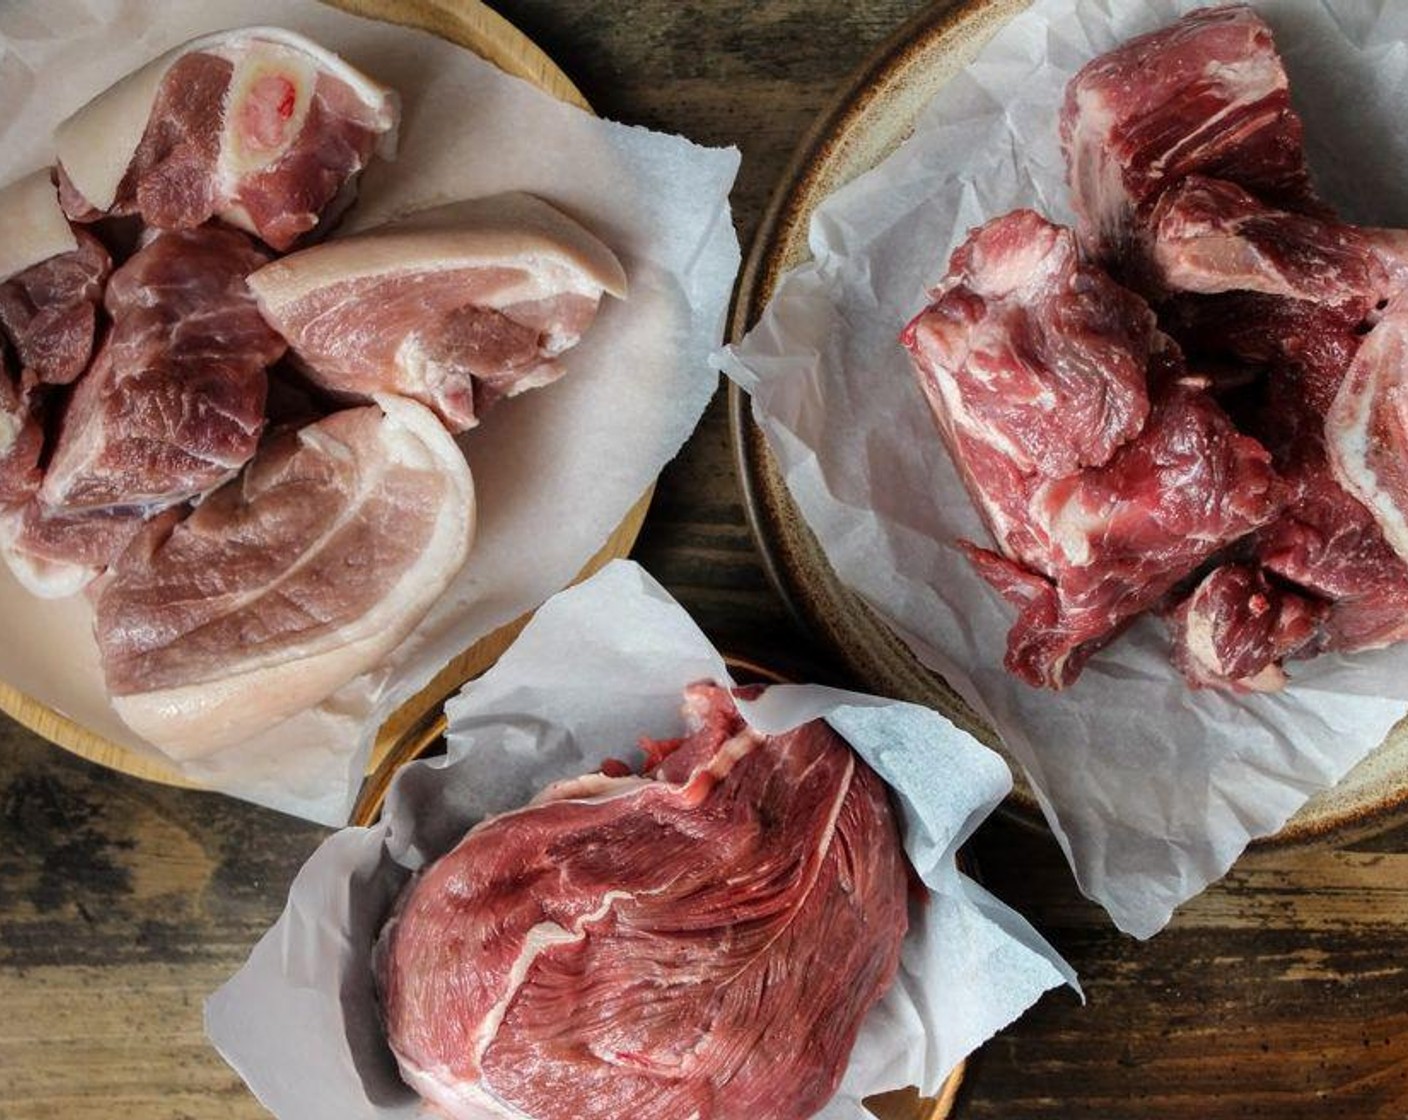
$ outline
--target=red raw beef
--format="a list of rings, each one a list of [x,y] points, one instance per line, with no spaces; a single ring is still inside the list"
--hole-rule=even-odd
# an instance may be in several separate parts
[[[40,382],[66,385],[82,375],[92,356],[97,326],[97,312],[113,262],[100,242],[84,229],[74,229],[79,248],[34,265],[0,285],[0,329],[10,341],[24,370]]]
[[[204,493],[234,474],[253,454],[262,426],[267,384],[265,368],[283,354],[286,345],[263,321],[245,284],[245,276],[268,259],[246,236],[230,229],[206,228],[160,235],[111,275],[105,302],[114,324],[90,371],[79,381],[61,422],[59,438],[39,496],[52,511],[72,514],[118,508],[159,509]]]
[[[551,786],[525,808],[482,822],[407,888],[377,946],[377,976],[388,1037],[407,1081],[444,1115],[468,1120],[496,1116],[557,1120],[683,1120],[802,1120],[815,1114],[837,1088],[862,1019],[893,980],[907,923],[907,870],[896,825],[881,781],[820,720],[773,738],[744,727],[726,690],[702,683],[686,691],[692,733],[680,743],[647,744],[647,754],[666,755],[649,777],[592,775]]]
[[[1138,282],[1141,229],[1163,190],[1194,173],[1226,180],[1247,189],[1265,201],[1302,211],[1318,209],[1304,160],[1301,123],[1290,104],[1287,79],[1268,26],[1249,6],[1234,5],[1194,11],[1168,28],[1135,39],[1087,64],[1068,85],[1060,126],[1081,245],[1103,263],[1130,267],[1130,279]]]
[[[902,336],[944,439],[1001,552],[964,546],[979,572],[1020,610],[1009,637],[1007,667],[1030,684],[1058,689],[1073,682],[1090,655],[1224,546],[1265,524],[1280,509],[1281,493],[1266,450],[1238,432],[1197,381],[1181,377],[1178,348],[1155,328],[1147,305],[1092,266],[1078,264],[1071,235],[1028,211],[1017,211],[979,228],[953,256],[950,274]],[[1154,405],[1149,408],[1146,378],[1153,387]]]
[[[1174,646],[1173,661],[1192,686],[1222,688],[1240,692],[1280,690],[1288,679],[1281,663],[1288,658],[1312,654],[1329,605],[1272,583],[1258,566],[1240,564],[1227,564],[1212,570],[1172,613],[1170,623]]]

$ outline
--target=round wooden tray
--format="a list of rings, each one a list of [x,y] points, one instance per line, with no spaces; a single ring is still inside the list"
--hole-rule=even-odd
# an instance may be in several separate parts
[[[590,110],[587,100],[550,58],[513,25],[477,0],[327,0],[353,14],[426,30],[472,51],[512,75],[528,81],[562,101]],[[159,757],[138,752],[106,738],[0,681],[0,710],[37,734],[82,757],[106,767],[149,780],[189,788],[196,785]],[[380,729],[367,767],[371,773],[390,750],[459,684],[491,666],[532,617],[530,612],[494,631],[455,658],[422,690],[393,713]],[[653,493],[653,487],[644,494],[575,579],[585,579],[610,560],[627,555],[639,533]]]
[[[447,722],[442,710],[444,701],[462,682],[457,682],[440,695],[440,701],[431,706],[415,725],[406,728],[400,738],[389,744],[380,764],[367,775],[350,818],[351,825],[367,827],[378,819],[391,781],[402,766],[416,759],[443,752]],[[933,1098],[923,1098],[913,1089],[900,1090],[874,1096],[866,1100],[866,1107],[880,1120],[948,1120],[952,1115],[966,1071],[966,1062],[961,1062],[950,1074]],[[725,660],[735,680],[741,683],[788,683],[788,678],[770,669],[741,658],[726,656]]]
[[[784,273],[809,258],[807,235],[811,214],[823,199],[891,154],[910,133],[919,112],[939,89],[966,66],[1000,27],[1028,6],[1031,0],[956,0],[926,9],[890,38],[860,71],[800,145],[770,203],[743,270],[729,333],[736,342],[758,319]],[[832,648],[855,676],[873,691],[931,706],[1001,752],[994,730],[982,723],[941,677],[923,666],[908,648],[836,575],[789,493],[761,431],[752,420],[748,396],[730,384],[730,418],[736,462],[748,519],[771,581],[796,616]],[[1340,842],[1387,827],[1408,810],[1408,723],[1397,725],[1382,745],[1335,787],[1314,797],[1275,836],[1256,842],[1262,846],[1313,841]],[[1037,800],[1019,767],[1014,767],[1016,785],[1006,808],[1020,820],[1038,826],[1042,820]]]

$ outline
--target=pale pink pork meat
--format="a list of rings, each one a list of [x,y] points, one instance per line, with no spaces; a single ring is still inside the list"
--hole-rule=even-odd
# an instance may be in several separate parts
[[[701,683],[686,690],[691,733],[679,742],[645,744],[655,766],[644,776],[591,775],[547,788],[525,808],[483,821],[407,887],[377,945],[376,972],[387,1036],[407,1082],[442,1114],[462,1120],[509,1117],[539,1120],[759,1120],[805,1120],[835,1093],[862,1019],[893,981],[907,922],[908,872],[884,785],[821,720],[773,737],[745,727],[727,690]]]
[[[244,278],[268,259],[245,235],[232,230],[204,228],[160,235],[113,274],[104,301],[114,323],[90,370],[78,383],[61,421],[59,437],[38,496],[52,510],[74,514],[121,508],[159,509],[201,494],[233,475],[252,456],[262,427],[267,386],[266,367],[281,356],[286,345],[261,319]]]
[[[178,757],[197,755],[241,741],[318,702],[379,662],[408,635],[465,564],[474,529],[474,490],[463,455],[432,413],[412,401],[388,396],[370,406],[346,410],[299,429],[273,434],[240,476],[206,497],[185,520],[154,519],[93,588],[96,633],[106,682],[118,714],[140,735]]]
[[[69,384],[85,371],[92,357],[105,285],[112,268],[111,257],[99,241],[85,230],[74,230],[78,248],[38,263],[0,283],[0,330],[13,346],[19,365],[37,381],[52,384]]]
[[[454,432],[472,427],[492,401],[553,381],[564,372],[559,358],[576,344],[594,320],[603,293],[623,298],[627,282],[618,260],[592,233],[548,204],[532,196],[514,193],[438,207],[385,227],[329,241],[275,261],[251,276],[250,284],[268,321],[287,339],[308,377],[329,391],[365,397],[378,392],[396,392],[428,404]]]
[[[218,32],[179,46],[104,92],[59,126],[56,134],[65,206],[74,218],[86,221],[106,214],[138,214],[149,226],[187,230],[214,218],[248,231],[281,252],[334,216],[350,199],[356,177],[377,150],[391,151],[399,112],[395,95],[302,35],[276,28],[255,27]]]

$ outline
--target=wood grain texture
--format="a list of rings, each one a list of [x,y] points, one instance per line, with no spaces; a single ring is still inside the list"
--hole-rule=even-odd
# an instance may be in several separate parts
[[[974,846],[989,886],[1043,929],[1081,972],[1089,1003],[1055,992],[976,1055],[955,1115],[966,1118],[1135,1120],[1323,1119],[1402,1120],[1408,1106],[1408,828],[1340,849],[1302,849],[1252,854],[1147,944],[1122,937],[1078,892],[1050,837],[998,820],[983,827]],[[234,969],[280,910],[287,885],[324,830],[206,794],[160,787],[98,770],[5,721],[0,732],[0,1120],[248,1120],[267,1115],[202,1041],[199,1010],[203,996]],[[544,47],[601,113],[715,143],[738,142],[745,155],[735,201],[740,233],[748,239],[796,140],[874,45],[921,6],[916,0],[685,0],[505,0],[498,9]],[[662,478],[635,555],[686,604],[721,646],[805,676],[837,674],[815,641],[796,630],[768,586],[742,520],[721,397],[688,447]]]

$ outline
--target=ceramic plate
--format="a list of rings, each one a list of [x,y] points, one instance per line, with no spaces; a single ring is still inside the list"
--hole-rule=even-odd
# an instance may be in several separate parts
[[[800,146],[768,208],[743,273],[729,334],[736,342],[758,318],[784,272],[808,258],[807,229],[811,213],[826,196],[889,156],[910,132],[921,108],[976,55],[1001,26],[1029,5],[1029,0],[959,0],[937,4],[910,21],[871,58]],[[730,385],[731,424],[738,470],[748,517],[771,580],[796,615],[830,645],[868,690],[929,705],[1001,751],[1001,744],[941,677],[924,667],[895,634],[842,585],[794,503],[751,415],[747,395]],[[1408,723],[1398,724],[1383,744],[1337,786],[1311,799],[1276,836],[1257,842],[1263,845],[1321,840],[1338,842],[1388,826],[1408,808]],[[1030,787],[1020,773],[1008,808],[1022,819],[1038,825],[1042,818]]]

